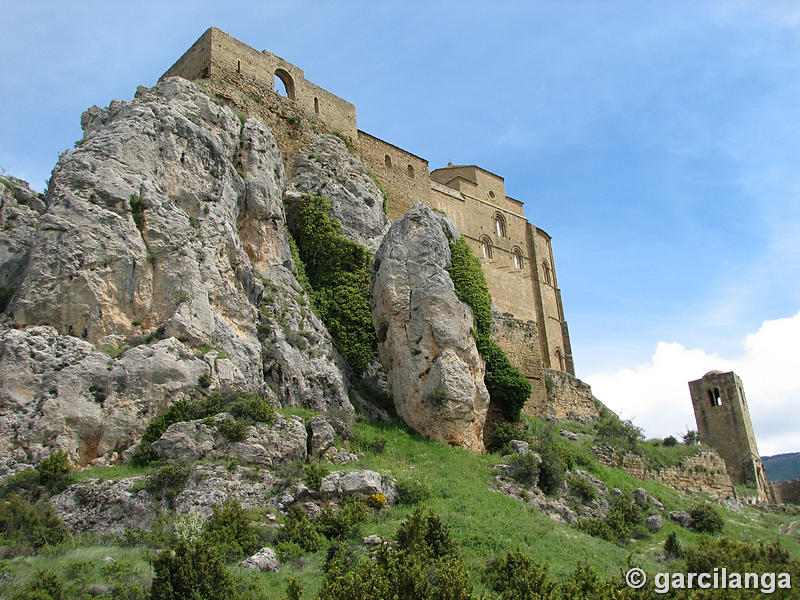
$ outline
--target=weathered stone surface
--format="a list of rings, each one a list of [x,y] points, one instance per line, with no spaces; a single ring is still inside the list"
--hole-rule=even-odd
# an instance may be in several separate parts
[[[590,386],[567,372],[553,369],[543,369],[544,377],[546,381],[547,399],[546,413],[560,419],[569,419],[592,422],[599,417],[602,406],[594,397]]]
[[[683,511],[671,511],[669,514],[669,519],[676,523],[685,528],[691,527],[693,521],[691,516],[687,512]]]
[[[580,437],[577,433],[562,429],[561,431],[560,429],[560,436],[571,441],[577,441],[581,438]]]
[[[83,339],[60,335],[51,327],[34,327],[24,331],[8,330],[0,338],[0,442],[0,455],[7,459],[36,464],[56,449],[65,450],[77,464],[87,464],[99,458],[109,460],[137,442],[148,420],[172,402],[195,390],[199,376],[210,371],[207,364],[174,338],[134,347],[113,359]],[[14,453],[15,448],[23,451],[24,457]]]
[[[309,456],[311,459],[318,460],[326,454],[333,446],[335,438],[335,432],[333,428],[324,418],[319,416],[311,418],[308,424],[309,438]]]
[[[387,498],[388,503],[394,503],[395,493],[393,482],[383,477],[378,473],[370,470],[358,470],[345,473],[333,473],[323,478],[319,492],[324,495],[355,495],[363,497],[368,497],[373,494],[383,493]]]
[[[530,448],[528,442],[520,440],[510,440],[507,445],[511,451],[522,455],[526,455],[530,453]]]
[[[449,238],[456,239],[461,235],[450,219],[418,203],[401,219],[394,223],[384,238],[374,262],[375,270],[372,286],[373,320],[378,336],[379,357],[386,371],[396,410],[408,425],[423,435],[477,451],[483,450],[483,431],[489,399],[483,380],[484,364],[478,353],[471,332],[473,321],[471,309],[457,298],[447,269],[450,265]]]
[[[273,467],[297,460],[304,460],[306,456],[307,440],[305,425],[298,419],[288,419],[278,416],[273,426],[263,423],[256,423],[246,428],[245,439],[239,442],[230,442],[218,429],[221,423],[232,418],[228,413],[220,413],[214,417],[213,424],[207,424],[202,420],[173,423],[157,441],[151,445],[157,456],[171,462],[183,462],[206,458],[227,459],[232,458],[244,463]]]
[[[343,235],[375,252],[390,223],[385,211],[382,193],[371,178],[369,172],[362,162],[349,152],[344,142],[336,136],[327,134],[319,137],[314,143],[310,153],[298,157],[294,165],[292,175],[285,196],[291,220],[293,208],[301,197],[308,194],[327,197],[331,205],[331,216],[341,222]]]
[[[650,532],[654,533],[660,530],[663,526],[663,518],[659,515],[649,515],[645,520],[645,525]]]
[[[275,571],[281,568],[281,563],[273,549],[268,547],[263,547],[253,555],[239,563],[240,566],[250,569],[262,571]]]
[[[648,504],[648,495],[646,491],[642,488],[635,488],[632,493],[635,503],[641,507],[646,508]]]
[[[16,289],[23,277],[35,233],[38,220],[45,207],[42,197],[28,187],[27,182],[13,177],[0,177],[0,287]]]

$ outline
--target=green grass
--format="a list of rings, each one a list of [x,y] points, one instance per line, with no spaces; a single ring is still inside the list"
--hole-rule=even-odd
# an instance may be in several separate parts
[[[111,480],[115,480],[145,475],[153,470],[154,466],[150,465],[144,466],[135,466],[131,464],[121,464],[108,467],[92,467],[79,471],[74,472],[76,481],[90,479]]]
[[[664,446],[661,440],[654,439],[643,441],[639,446],[640,450],[643,456],[648,459],[654,468],[673,466],[680,464],[683,460],[700,452],[700,451],[710,449],[699,445],[688,445],[680,443],[673,446]]]

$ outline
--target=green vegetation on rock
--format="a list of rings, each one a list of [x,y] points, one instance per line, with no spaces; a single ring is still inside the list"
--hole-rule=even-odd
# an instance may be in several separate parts
[[[464,236],[451,243],[451,267],[449,271],[458,298],[466,303],[473,309],[474,325],[473,333],[478,351],[486,362],[484,381],[493,404],[499,406],[505,418],[511,421],[518,421],[524,404],[530,396],[531,386],[526,377],[510,362],[505,354],[491,338],[492,319],[491,310],[491,301],[486,280],[478,260],[473,254]]]
[[[366,248],[346,238],[342,233],[341,224],[329,215],[330,203],[326,198],[308,195],[300,203],[294,236],[299,253],[299,257],[311,288],[312,303],[316,312],[332,336],[354,374],[359,377],[366,365],[377,355],[377,343],[372,323],[370,304],[370,284],[369,269],[372,256]]]

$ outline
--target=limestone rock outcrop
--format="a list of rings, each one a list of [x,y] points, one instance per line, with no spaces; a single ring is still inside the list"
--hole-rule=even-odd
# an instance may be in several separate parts
[[[385,236],[375,257],[372,287],[372,309],[380,359],[386,371],[396,410],[408,425],[425,436],[476,451],[483,450],[483,431],[489,399],[484,382],[484,363],[478,353],[472,333],[473,317],[471,309],[457,298],[447,269],[451,264],[449,240],[461,237],[451,219],[418,202],[403,218],[395,222]]]
[[[390,223],[385,211],[383,194],[371,177],[369,171],[361,161],[349,152],[344,142],[336,136],[327,134],[319,137],[314,143],[310,153],[302,155],[296,160],[285,196],[291,220],[293,208],[301,197],[308,194],[327,197],[331,205],[331,215],[341,223],[343,235],[375,252]]]
[[[7,374],[0,389],[0,438],[6,450],[23,449],[13,460],[35,464],[53,448],[64,448],[80,464],[125,451],[155,413],[177,399],[198,393],[200,375],[210,387],[229,386],[264,394],[277,403],[335,412],[346,421],[353,419],[345,363],[296,280],[286,230],[282,195],[286,184],[282,158],[270,130],[258,119],[240,117],[182,78],[170,78],[149,89],[140,86],[133,101],[114,101],[106,108],[92,107],[82,115],[83,139],[57,161],[44,199],[15,179],[0,180],[0,285],[15,291],[0,324],[0,372]],[[25,359],[27,348],[44,359]]]
[[[205,459],[234,459],[242,463],[259,465],[267,467],[276,467],[294,461],[301,461],[306,458],[307,437],[305,425],[300,418],[288,419],[278,416],[274,424],[258,423],[247,426],[242,441],[229,441],[220,429],[220,425],[225,421],[232,419],[231,415],[222,412],[212,419],[185,421],[171,424],[158,440],[152,443],[153,452],[159,457],[169,462],[184,462]]]

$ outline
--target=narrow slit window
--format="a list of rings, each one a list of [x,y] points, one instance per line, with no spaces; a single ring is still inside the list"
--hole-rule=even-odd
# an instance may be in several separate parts
[[[387,154],[384,159],[385,167],[391,169],[392,167],[392,162],[391,157]]]
[[[314,100],[314,108],[315,114],[319,114],[320,112],[319,102],[318,98],[315,97]]]

